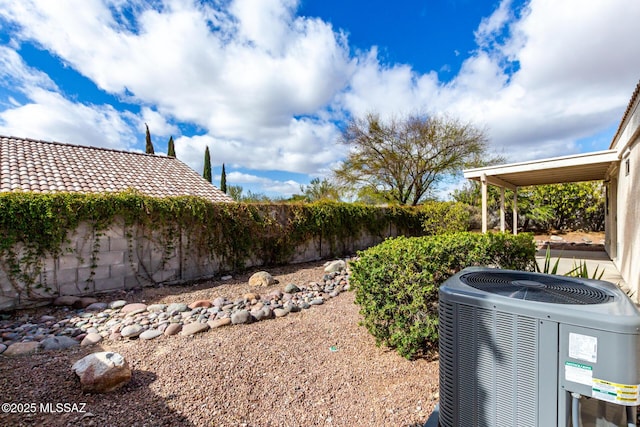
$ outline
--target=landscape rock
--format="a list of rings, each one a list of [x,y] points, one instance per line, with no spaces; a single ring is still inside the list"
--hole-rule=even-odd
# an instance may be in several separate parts
[[[103,302],[96,302],[86,306],[85,310],[90,311],[101,311],[107,308],[108,304]]]
[[[288,293],[290,294],[300,292],[300,291],[299,287],[294,284],[287,284],[284,289],[284,293]]]
[[[211,329],[215,329],[221,327],[226,326],[231,324],[231,318],[227,317],[225,318],[221,318],[210,321],[207,323],[210,328]]]
[[[209,329],[209,326],[205,323],[194,322],[183,326],[181,333],[181,335],[188,336],[203,332]]]
[[[260,299],[260,295],[255,293],[247,293],[243,295],[243,299],[246,300],[250,301],[254,300],[258,300]]]
[[[125,385],[130,381],[132,374],[131,370],[125,358],[118,353],[112,352],[97,352],[89,355],[79,360],[73,364],[72,369],[79,378],[83,392],[104,393],[115,390]]]
[[[147,311],[152,312],[160,312],[164,311],[167,307],[167,305],[165,304],[153,304],[148,306],[147,307]]]
[[[97,344],[103,340],[103,336],[98,333],[88,333],[83,339],[80,344],[81,347],[89,346]]]
[[[250,313],[249,311],[245,310],[240,310],[236,312],[234,312],[231,316],[231,320],[232,324],[244,324],[249,323],[251,318]]]
[[[111,309],[119,309],[123,307],[127,304],[127,301],[123,300],[117,300],[109,303],[108,306]]]
[[[120,332],[121,336],[125,338],[133,338],[137,337],[142,333],[144,329],[141,325],[137,324],[133,324],[131,325],[125,326]]]
[[[9,345],[1,355],[10,357],[28,355],[37,352],[40,346],[40,342],[19,342]]]
[[[180,312],[184,312],[188,310],[188,306],[184,303],[172,303],[167,306],[166,311],[167,313]]]
[[[156,338],[161,335],[163,334],[163,332],[157,329],[150,329],[143,332],[139,335],[139,338],[145,340],[150,340]]]
[[[129,303],[131,304],[127,304],[121,308],[121,312],[124,313],[141,312],[146,311],[147,307],[147,305],[142,303]]]
[[[164,332],[165,337],[166,336],[170,336],[178,334],[182,329],[182,325],[178,323],[170,323],[166,328]]]
[[[208,300],[198,300],[188,305],[188,308],[193,310],[193,309],[201,307],[208,308],[210,308],[212,306],[212,302]]]
[[[289,314],[289,310],[281,308],[277,308],[273,310],[275,317],[283,317]]]
[[[7,346],[3,344],[0,343],[0,354],[2,354],[7,348]]]
[[[76,340],[67,336],[59,336],[55,337],[46,338],[40,343],[42,349],[47,350],[59,350],[78,346],[81,344]]]
[[[342,271],[346,269],[346,263],[342,260],[338,260],[331,262],[326,265],[324,271],[327,273],[338,272]]]
[[[249,286],[256,287],[264,287],[279,283],[276,281],[270,273],[264,271],[260,271],[255,273],[250,277],[249,282]]]

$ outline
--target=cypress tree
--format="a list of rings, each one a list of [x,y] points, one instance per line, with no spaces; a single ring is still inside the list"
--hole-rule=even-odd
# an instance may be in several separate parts
[[[154,150],[150,135],[150,133],[148,125],[145,122],[146,130],[146,148],[145,152],[148,154],[154,154]]]
[[[210,154],[208,146],[207,146],[205,151],[204,162],[204,166],[203,175],[204,179],[211,183],[212,181],[212,172],[211,167]]]
[[[222,166],[221,179],[220,188],[222,192],[226,193],[227,191],[226,178],[226,174],[224,162]]]
[[[173,157],[175,158],[176,156],[174,144],[173,137],[171,136],[168,143],[168,155],[169,157]]]

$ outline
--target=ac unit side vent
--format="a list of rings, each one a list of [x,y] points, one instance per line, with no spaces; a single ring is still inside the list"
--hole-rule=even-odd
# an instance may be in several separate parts
[[[614,297],[600,289],[579,281],[566,279],[549,275],[503,271],[493,271],[487,272],[477,271],[463,274],[459,277],[460,281],[476,289],[490,293],[512,298],[523,300],[559,304],[572,304],[585,305],[606,303]]]

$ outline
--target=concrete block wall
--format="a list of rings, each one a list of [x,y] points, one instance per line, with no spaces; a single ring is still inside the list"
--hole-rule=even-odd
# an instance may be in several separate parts
[[[228,272],[231,268],[220,254],[205,253],[189,244],[189,236],[176,236],[173,242],[167,242],[161,233],[134,227],[125,227],[123,221],[117,220],[106,230],[95,234],[91,225],[86,223],[80,224],[77,229],[69,234],[68,243],[57,258],[51,257],[41,260],[41,271],[27,293],[27,286],[8,276],[9,267],[6,260],[0,258],[0,311],[4,311],[49,303],[52,298],[61,295],[91,295],[120,290],[125,290],[162,283],[183,283],[211,277]],[[364,232],[339,241],[317,236],[295,248],[289,262],[300,263],[349,254],[378,244],[389,235],[373,236]],[[252,267],[263,265],[265,261],[256,256],[245,260],[244,267]],[[398,234],[394,226],[387,229],[390,235]]]

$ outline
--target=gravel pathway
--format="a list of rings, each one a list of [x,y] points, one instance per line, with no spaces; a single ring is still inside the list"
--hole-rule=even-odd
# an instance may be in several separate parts
[[[95,346],[37,353],[27,356],[10,358],[0,355],[0,399],[3,403],[26,404],[21,408],[32,413],[0,413],[0,425],[13,426],[313,426],[423,426],[435,405],[438,385],[438,362],[425,360],[407,361],[388,349],[376,347],[372,336],[358,324],[360,317],[351,292],[344,292],[321,305],[280,318],[249,324],[222,328],[191,336],[164,336],[151,340],[106,340]],[[70,365],[89,353],[106,350],[118,352],[126,357],[133,371],[132,382],[116,392],[100,395],[83,394]],[[161,303],[188,302],[222,296],[232,297],[256,290],[245,283],[252,271],[227,282],[212,282],[192,287],[152,288],[123,297],[129,302]],[[303,284],[321,279],[324,273],[322,263],[269,269],[281,284],[259,289],[261,293],[284,287],[288,283]],[[34,315],[54,312],[42,309]]]

